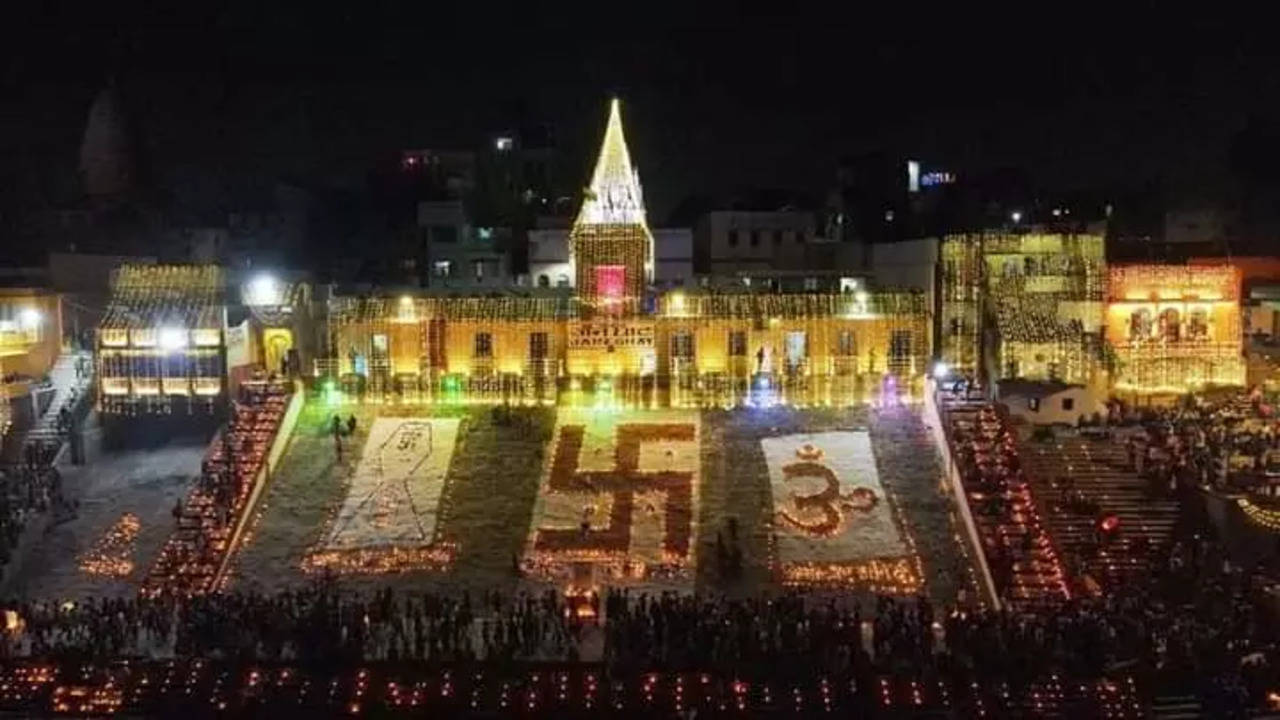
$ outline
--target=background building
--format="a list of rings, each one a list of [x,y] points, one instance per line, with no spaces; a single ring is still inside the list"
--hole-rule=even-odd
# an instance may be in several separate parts
[[[861,246],[839,242],[819,235],[816,214],[809,211],[785,209],[774,211],[723,210],[707,213],[699,222],[694,233],[696,271],[718,279],[737,279],[747,286],[800,291],[840,291],[842,278],[863,275],[865,265]]]
[[[1134,265],[1112,266],[1109,271],[1106,337],[1116,356],[1116,388],[1143,394],[1182,393],[1209,385],[1240,386],[1246,381],[1241,324],[1241,277],[1239,269],[1225,264],[1216,266]]]
[[[1081,234],[993,232],[947,236],[942,243],[941,251],[938,341],[941,360],[960,372],[995,379],[1018,378],[1088,384],[1094,381],[1100,344],[1105,292],[1106,265],[1102,235]]]

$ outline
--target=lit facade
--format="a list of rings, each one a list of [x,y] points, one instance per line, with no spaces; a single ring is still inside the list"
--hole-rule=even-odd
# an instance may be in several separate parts
[[[61,303],[58,294],[38,289],[2,288],[0,292],[0,376],[14,375],[38,380],[51,369],[58,356],[61,345]]]
[[[223,270],[215,265],[126,265],[116,269],[111,282],[111,298],[97,333],[97,356],[100,410],[109,414],[166,414],[174,411],[211,412],[225,399],[226,377],[224,330],[226,326],[224,290],[225,282]]]
[[[574,280],[572,288],[534,289],[521,296],[470,297],[423,294],[331,298],[329,305],[327,355],[316,363],[318,374],[334,378],[344,393],[369,400],[476,401],[700,407],[748,404],[850,404],[889,394],[896,396],[918,393],[930,349],[930,311],[923,292],[870,292],[779,294],[743,287],[730,293],[674,291],[655,296],[650,293],[654,278],[654,239],[646,220],[641,188],[626,145],[617,101],[612,104],[602,147],[583,205],[569,236],[569,270]]]
[[[1242,386],[1246,380],[1241,327],[1241,274],[1235,266],[1124,265],[1112,267],[1109,272],[1106,337],[1117,358],[1116,388],[1149,393],[1182,393],[1208,385]]]
[[[982,369],[994,379],[1018,377],[1037,380],[1059,380],[1070,383],[1093,383],[1099,364],[1101,329],[1104,311],[1106,274],[1104,238],[1096,234],[981,233],[945,237],[941,247],[939,349],[940,359],[959,372],[976,376]]]
[[[36,289],[12,288],[0,288],[0,441],[15,421],[12,404],[30,396],[33,388],[53,367],[59,355],[61,344],[61,302],[58,294]]]

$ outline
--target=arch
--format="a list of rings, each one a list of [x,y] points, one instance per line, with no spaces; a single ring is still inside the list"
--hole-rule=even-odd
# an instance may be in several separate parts
[[[1190,311],[1187,324],[1187,331],[1188,339],[1198,340],[1201,339],[1207,339],[1209,335],[1209,321],[1207,309],[1201,308],[1195,308]]]
[[[1131,313],[1129,327],[1129,340],[1144,340],[1151,338],[1151,332],[1152,318],[1150,310],[1146,308],[1141,308]]]
[[[1176,308],[1167,308],[1161,312],[1159,317],[1160,333],[1161,337],[1167,341],[1172,342],[1178,342],[1181,338],[1181,316]]]

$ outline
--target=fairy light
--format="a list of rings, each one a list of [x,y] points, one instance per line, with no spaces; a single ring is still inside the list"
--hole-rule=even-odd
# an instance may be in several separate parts
[[[1110,267],[1106,334],[1119,362],[1120,372],[1116,380],[1117,388],[1134,391],[1184,393],[1208,384],[1244,386],[1246,377],[1240,307],[1241,271],[1231,264],[1207,265],[1152,265],[1136,264]]]
[[[185,397],[188,412],[212,410],[225,395],[222,328],[225,285],[224,271],[216,265],[125,265],[114,271],[111,281],[111,297],[98,329],[97,373],[100,379],[99,403],[103,412],[110,414],[172,414],[173,398]]]
[[[1238,506],[1250,522],[1272,532],[1280,532],[1280,511],[1270,509],[1259,506],[1247,498],[1241,497],[1236,500]]]
[[[1086,382],[1092,374],[1091,348],[1080,329],[1093,331],[1101,320],[1105,291],[1105,242],[1101,235],[986,232],[946,236],[941,245],[942,334],[940,339],[941,359],[963,375],[974,375],[982,364],[981,347],[986,325],[993,320],[1001,340],[1001,368],[1016,360],[1020,374],[1026,377],[1046,376],[1053,363],[1056,376],[1071,382]]]

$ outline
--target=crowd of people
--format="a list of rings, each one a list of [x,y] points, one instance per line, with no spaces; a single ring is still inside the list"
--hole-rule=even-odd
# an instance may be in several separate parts
[[[582,624],[557,593],[508,597],[493,593],[473,598],[466,593],[456,597],[432,594],[398,596],[388,589],[366,597],[342,595],[326,582],[314,586],[270,595],[229,593],[194,596],[166,595],[128,599],[96,598],[81,602],[52,601],[4,604],[20,628],[5,635],[4,655],[84,659],[97,658],[194,656],[343,666],[376,661],[492,662],[511,660],[576,660]]]
[[[1271,407],[1264,402],[1259,393],[1213,402],[1192,399],[1173,407],[1131,409],[1120,403],[1113,403],[1108,415],[1109,422],[1118,427],[1137,427],[1137,432],[1127,434],[1125,443],[1129,466],[1149,481],[1153,492],[1170,495],[1196,487],[1211,487],[1221,490],[1252,490],[1265,488],[1268,475],[1280,477],[1280,423]]]
[[[1121,672],[1138,677],[1151,692],[1196,690],[1213,715],[1260,705],[1280,681],[1274,596],[1254,569],[1235,565],[1205,526],[1188,521],[1179,526],[1169,547],[1149,548],[1151,574],[1096,595],[1081,596],[1053,587],[1053,603],[1015,603],[996,610],[969,603],[942,608],[926,597],[878,597],[789,593],[741,598],[611,589],[568,600],[561,593],[407,594],[385,589],[366,596],[344,592],[327,576],[306,587],[273,593],[211,593],[180,581],[193,562],[181,555],[137,598],[4,602],[0,656],[73,660],[182,656],[348,668],[371,662],[483,665],[537,662],[600,662],[608,673],[630,678],[654,671],[712,672],[743,678],[868,677],[885,674],[1026,684],[1051,675],[1090,680]],[[1131,461],[1141,473],[1171,473],[1177,484],[1218,484],[1217,462],[1258,455],[1264,467],[1280,441],[1268,408],[1255,399],[1140,412],[1114,404],[1105,425],[1126,428]],[[1014,444],[1001,419],[985,408],[950,438],[964,446],[956,461],[971,499],[980,523],[1025,512],[1031,505],[1009,499],[1026,483]],[[202,492],[220,515],[198,518],[195,528],[229,528],[283,411],[283,390],[264,386],[226,445],[215,445],[206,462]],[[1005,548],[987,549],[994,573],[1013,585],[1013,567],[1001,570],[1000,552],[1035,559],[1043,551],[1038,537],[1026,531]],[[732,567],[738,529],[732,525],[716,544],[719,568]],[[11,515],[12,485],[6,481],[0,524]],[[334,417],[335,439],[356,428]]]
[[[468,663],[599,660],[612,672],[627,676],[657,670],[711,671],[741,677],[800,678],[819,673],[841,678],[877,673],[1027,682],[1056,672],[1064,677],[1095,678],[1120,670],[1138,676],[1152,689],[1200,687],[1202,696],[1241,706],[1260,703],[1279,679],[1274,618],[1258,609],[1260,587],[1249,571],[1231,564],[1219,544],[1195,535],[1182,538],[1162,554],[1152,585],[1132,584],[1095,598],[1073,598],[1052,612],[1030,613],[972,607],[936,608],[928,599],[880,597],[862,604],[851,598],[788,594],[744,599],[606,589],[593,613],[580,613],[559,594],[399,595],[387,589],[366,597],[341,593],[330,581],[272,595],[226,593],[185,598],[173,595],[150,598],[4,604],[10,628],[2,648],[5,655],[91,658],[188,656],[346,666],[381,661]]]
[[[51,510],[58,518],[75,512],[75,503],[64,496],[61,475],[52,462],[59,448],[56,443],[37,441],[24,446],[23,463],[0,468],[0,578],[26,526],[37,517],[46,517]]]

